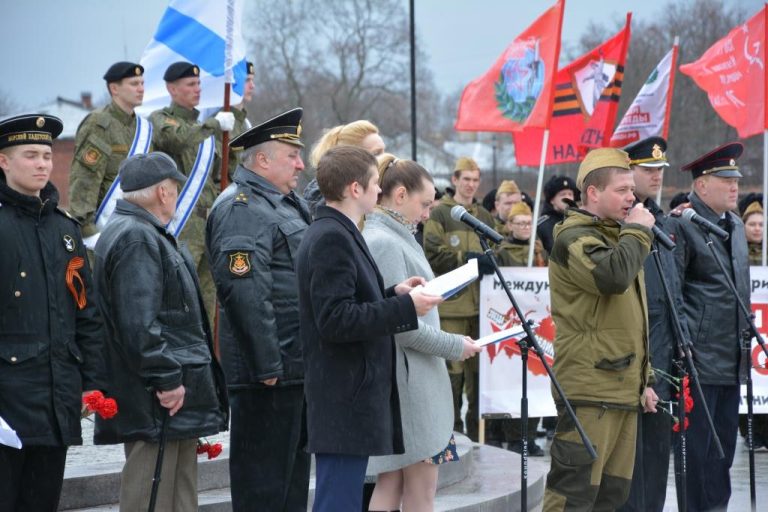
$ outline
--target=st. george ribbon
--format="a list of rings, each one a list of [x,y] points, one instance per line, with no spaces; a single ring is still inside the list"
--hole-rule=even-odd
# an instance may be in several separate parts
[[[451,216],[454,220],[465,223],[477,232],[481,234],[496,244],[502,243],[504,237],[487,225],[472,215],[461,205],[456,205],[451,208]]]
[[[728,232],[717,225],[711,222],[699,215],[692,208],[688,208],[682,211],[681,216],[685,219],[696,224],[701,228],[709,233],[713,234],[723,240],[728,240],[729,236]]]

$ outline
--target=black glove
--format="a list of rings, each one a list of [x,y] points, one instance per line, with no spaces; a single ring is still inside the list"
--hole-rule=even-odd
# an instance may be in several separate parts
[[[465,252],[465,261],[475,258],[478,260],[478,270],[481,275],[490,275],[495,273],[495,269],[491,260],[489,256],[485,254],[476,252]]]

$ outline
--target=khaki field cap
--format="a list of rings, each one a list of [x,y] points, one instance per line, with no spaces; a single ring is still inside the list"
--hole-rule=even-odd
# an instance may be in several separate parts
[[[510,210],[508,215],[507,220],[511,220],[514,216],[519,215],[532,215],[532,212],[530,208],[526,203],[521,201],[513,205]]]
[[[477,164],[472,158],[468,157],[461,157],[457,160],[454,171],[471,171],[480,170]]]
[[[609,167],[630,170],[629,164],[630,160],[626,152],[619,149],[611,148],[598,148],[589,152],[580,164],[576,182],[577,187],[583,192],[583,183],[588,174],[598,169]]]
[[[519,188],[513,180],[504,180],[499,186],[496,193],[497,200],[501,194],[512,194],[521,192]]]

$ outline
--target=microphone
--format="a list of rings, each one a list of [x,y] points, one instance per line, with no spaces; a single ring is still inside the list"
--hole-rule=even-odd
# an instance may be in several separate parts
[[[728,240],[729,236],[728,232],[717,225],[709,221],[698,214],[691,208],[688,208],[683,211],[681,216],[687,220],[696,224],[705,231],[714,235],[724,240]]]
[[[452,219],[466,224],[472,228],[477,232],[497,244],[501,243],[503,240],[503,236],[487,225],[472,215],[461,205],[456,205],[451,208],[450,214]]]
[[[653,225],[651,228],[656,240],[661,245],[668,250],[674,250],[677,244],[665,233],[657,226]]]

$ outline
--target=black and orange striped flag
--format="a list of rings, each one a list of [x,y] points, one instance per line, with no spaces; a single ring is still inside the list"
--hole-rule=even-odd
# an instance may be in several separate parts
[[[621,92],[627,51],[629,47],[631,14],[627,14],[626,26],[613,37],[558,71],[555,81],[555,89],[546,164],[554,164],[580,161],[590,148],[608,146],[614,129]],[[518,132],[513,132],[517,163],[522,166],[536,166],[540,165],[543,128],[527,128]]]

